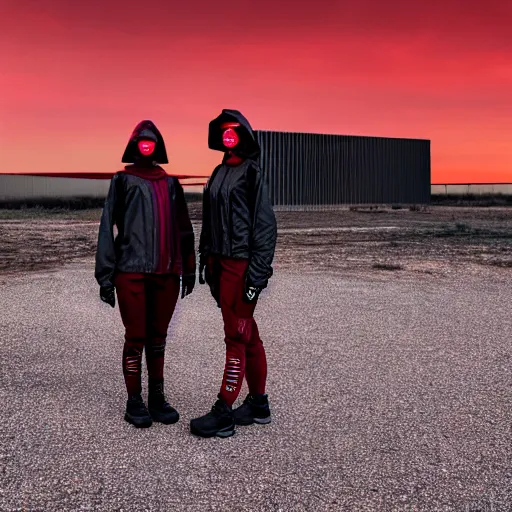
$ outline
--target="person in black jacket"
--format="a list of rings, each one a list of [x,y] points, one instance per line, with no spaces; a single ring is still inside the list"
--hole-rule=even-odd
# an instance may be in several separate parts
[[[210,413],[191,421],[191,433],[203,437],[228,437],[234,434],[235,424],[242,425],[270,423],[270,409],[265,389],[267,370],[265,351],[253,315],[260,293],[266,286],[273,273],[272,265],[277,237],[276,219],[270,202],[266,185],[259,164],[260,148],[248,121],[238,110],[225,110],[209,124],[209,148],[225,152],[222,164],[216,167],[204,189],[203,198],[203,221],[199,247],[200,259],[199,279],[202,284],[206,281],[223,315],[226,349],[226,360],[221,390]],[[248,382],[249,393],[242,406],[233,411],[232,406],[240,391],[244,376]]]
[[[96,259],[95,276],[100,288],[100,299],[115,308],[115,289],[121,315],[126,330],[123,354],[123,371],[128,395],[125,420],[137,427],[150,427],[153,420],[167,424],[175,423],[179,418],[178,412],[166,401],[163,389],[164,358],[167,332],[179,294],[181,274],[182,298],[191,293],[195,284],[196,268],[193,231],[182,187],[177,179],[168,175],[158,164],[168,163],[164,141],[159,131],[151,121],[146,120],[137,125],[130,138],[122,159],[123,163],[133,163],[113,176],[100,223]],[[148,374],[148,409],[141,395],[141,375],[142,353],[145,347]],[[115,224],[118,232],[115,239],[113,229]]]

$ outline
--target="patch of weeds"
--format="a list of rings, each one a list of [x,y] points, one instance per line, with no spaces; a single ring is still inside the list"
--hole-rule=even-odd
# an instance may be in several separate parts
[[[433,235],[437,237],[446,237],[453,236],[457,233],[456,232],[453,228],[447,225],[441,226],[441,227],[439,231],[434,231]]]
[[[381,209],[378,205],[359,205],[357,206],[353,205],[349,207],[349,211],[363,213],[383,213],[385,209]]]
[[[505,206],[512,206],[512,195],[496,193],[494,194],[483,194],[479,195],[475,194],[431,194],[431,202],[434,204],[450,206],[469,206],[482,207]]]
[[[502,268],[512,268],[512,260],[491,260],[484,263],[485,264]]]
[[[433,236],[440,237],[451,237],[475,234],[478,232],[470,226],[466,224],[462,223],[455,223],[455,225],[446,225],[442,226],[440,231],[436,231]]]
[[[410,206],[410,211],[420,212],[424,212],[431,213],[431,204],[429,203],[425,204],[415,204]]]
[[[443,225],[439,231],[435,231],[431,234],[436,237],[467,237],[484,239],[495,240],[501,239],[502,240],[512,240],[512,233],[508,231],[499,231],[482,228],[476,228],[464,223],[456,223],[453,225]]]
[[[469,232],[472,230],[471,226],[468,225],[463,223],[456,223],[455,225],[455,229],[460,232]]]
[[[375,269],[381,270],[392,271],[396,271],[403,270],[403,266],[401,265],[392,264],[384,263],[374,263],[372,267]]]

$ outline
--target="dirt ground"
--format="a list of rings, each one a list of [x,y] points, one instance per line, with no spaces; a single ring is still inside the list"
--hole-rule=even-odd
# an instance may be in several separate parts
[[[512,426],[511,321],[512,208],[490,208],[433,206],[426,209],[350,209],[334,212],[277,213],[279,236],[275,261],[276,274],[258,304],[257,315],[269,360],[268,387],[272,410],[271,425],[238,428],[232,439],[199,440],[190,435],[189,420],[207,412],[217,394],[226,356],[221,316],[206,286],[197,286],[192,296],[179,301],[169,332],[165,371],[167,396],[182,416],[176,426],[156,425],[142,433],[124,422],[125,392],[121,368],[124,328],[118,311],[101,302],[93,275],[99,211],[0,210],[0,399],[3,405],[0,441],[0,511],[141,511],[335,511],[510,512],[512,508]],[[195,228],[200,230],[200,204],[189,205]],[[246,396],[244,388],[236,405]]]
[[[339,211],[297,212],[276,212],[279,236],[274,265],[276,269],[292,268],[307,271],[321,271],[330,270],[361,274],[378,278],[391,274],[395,277],[432,277],[461,272],[480,273],[492,270],[509,273],[512,269],[512,207],[473,207],[431,206],[422,209],[362,208],[347,208]],[[0,272],[4,274],[29,269],[49,269],[78,258],[91,257],[95,254],[100,209],[76,211],[27,209],[23,210],[0,210]],[[200,230],[201,204],[189,203],[189,210],[196,232]]]

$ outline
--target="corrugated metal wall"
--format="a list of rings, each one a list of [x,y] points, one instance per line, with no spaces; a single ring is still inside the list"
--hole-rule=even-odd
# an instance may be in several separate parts
[[[414,204],[430,202],[430,141],[426,140],[299,133],[264,131],[256,131],[256,136],[262,148],[261,165],[267,175],[271,199],[275,207],[309,209],[324,208],[344,204],[388,204],[397,203]]]

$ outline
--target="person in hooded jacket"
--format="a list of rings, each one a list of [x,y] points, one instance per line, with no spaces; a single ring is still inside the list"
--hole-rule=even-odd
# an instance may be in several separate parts
[[[195,284],[196,267],[193,231],[183,190],[177,178],[170,176],[157,164],[167,164],[168,160],[163,137],[152,121],[144,120],[135,127],[121,161],[130,164],[113,176],[100,222],[96,259],[95,276],[100,288],[100,299],[114,308],[116,291],[121,315],[125,328],[125,340],[122,359],[124,378],[128,395],[125,420],[137,427],[150,427],[153,421],[171,424],[178,421],[180,415],[166,400],[164,393],[164,360],[167,332],[179,295],[181,278],[182,298],[191,293]],[[148,408],[142,399],[141,375],[142,353],[145,348],[148,376]],[[114,238],[114,224],[118,235]]]
[[[209,148],[224,152],[224,157],[221,164],[215,168],[203,191],[203,221],[199,247],[200,259],[199,279],[201,284],[207,283],[223,317],[226,349],[226,359],[223,379],[218,399],[208,414],[192,420],[190,426],[192,434],[203,437],[228,437],[234,434],[236,425],[265,424],[270,422],[270,411],[268,398],[265,392],[267,368],[265,351],[253,316],[260,292],[266,287],[273,272],[272,266],[277,236],[276,221],[262,172],[259,165],[260,148],[249,122],[239,111],[225,109],[209,126]],[[233,411],[232,406],[239,394],[245,376],[250,391],[243,404]]]

